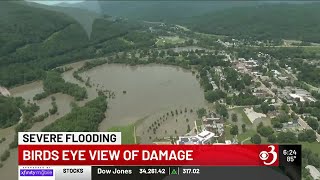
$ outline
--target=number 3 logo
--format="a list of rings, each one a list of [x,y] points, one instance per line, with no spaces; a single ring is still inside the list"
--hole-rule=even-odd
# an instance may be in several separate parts
[[[259,155],[260,159],[264,161],[263,163],[266,165],[272,165],[277,159],[277,153],[275,151],[275,146],[271,145],[267,147],[271,149],[269,152],[265,151],[261,151]],[[264,162],[269,158],[269,154],[271,154],[273,157],[272,161],[268,163],[269,162]]]

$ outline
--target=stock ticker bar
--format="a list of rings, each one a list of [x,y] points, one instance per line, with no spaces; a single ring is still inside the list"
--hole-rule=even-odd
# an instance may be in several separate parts
[[[92,169],[91,179],[94,180],[103,180],[107,178],[114,179],[118,178],[132,180],[145,180],[149,179],[156,180],[161,180],[166,178],[167,177],[171,176],[171,177],[185,174],[186,175],[200,175],[200,167],[188,167],[168,166],[93,166]]]

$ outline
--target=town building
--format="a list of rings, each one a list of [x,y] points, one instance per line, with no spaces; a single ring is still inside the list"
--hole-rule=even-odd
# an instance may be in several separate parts
[[[194,145],[199,144],[197,145],[204,144],[211,144],[215,142],[215,134],[209,131],[206,131],[206,130],[202,132],[195,136],[180,136],[178,141],[176,143],[180,145]]]
[[[223,119],[220,117],[219,117],[214,113],[209,113],[209,117],[204,116],[202,119],[202,120],[205,130],[209,131],[214,133],[217,138],[223,135],[224,129]]]
[[[273,72],[274,77],[277,77],[281,75],[281,73],[277,70],[271,70],[272,74]]]
[[[248,59],[250,60],[244,61],[244,62],[247,69],[251,69],[259,66],[257,63],[257,61],[252,59]]]
[[[213,90],[215,90],[219,89],[215,82],[214,82],[211,74],[208,70],[207,72],[207,76],[209,81],[212,86]]]
[[[311,165],[308,165],[304,168],[308,169],[310,174],[314,180],[319,180],[320,178],[320,174],[319,170],[315,168],[315,167]]]
[[[255,88],[254,87],[253,92],[252,94],[257,97],[264,98],[268,97],[272,97],[273,95],[269,93],[269,91],[265,89],[259,88]]]
[[[283,89],[278,89],[280,93],[279,96],[281,98],[287,99],[288,103],[299,102],[303,102],[301,103],[308,102],[314,102],[318,101],[311,95],[311,93],[303,89],[298,88],[293,88],[288,86]]]

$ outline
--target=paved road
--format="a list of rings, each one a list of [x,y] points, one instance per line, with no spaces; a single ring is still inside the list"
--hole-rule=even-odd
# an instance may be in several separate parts
[[[255,80],[260,82],[262,87],[267,89],[268,89],[268,90],[273,96],[277,98],[277,102],[281,103],[281,104],[283,103],[281,99],[275,95],[275,93],[263,84],[259,79],[255,79]],[[305,129],[312,129],[307,123],[307,122],[303,120],[299,115],[298,118],[299,116],[298,121],[298,122],[302,128],[303,127]],[[320,135],[315,131],[317,139],[317,142],[320,142]],[[291,113],[293,112],[290,106],[289,107],[289,112]]]
[[[298,123],[305,129],[313,129],[300,117],[299,116]],[[320,142],[320,136],[316,131],[317,142]]]
[[[241,140],[241,144],[242,144],[246,141],[250,140],[252,138],[249,137],[247,138],[242,141]]]

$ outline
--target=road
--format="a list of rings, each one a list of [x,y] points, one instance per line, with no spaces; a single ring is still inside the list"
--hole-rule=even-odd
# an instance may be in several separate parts
[[[243,142],[250,140],[252,138],[249,137],[247,138],[242,141],[241,140],[241,145],[245,143]]]
[[[305,129],[312,129],[300,116],[298,119],[298,122],[301,126],[302,127]],[[320,136],[316,131],[315,134],[316,132],[317,142],[320,142]]]
[[[21,109],[19,107],[19,110],[21,114],[20,119],[18,123],[19,124],[23,122],[23,113]]]
[[[275,97],[277,98],[277,102],[281,104],[283,103],[281,99],[277,96],[275,94],[272,90],[269,89],[271,88],[266,87],[259,79],[255,78],[256,81],[260,82],[262,87],[268,90],[269,92],[270,93]],[[298,121],[299,125],[305,129],[312,129],[307,123],[307,122],[303,120],[299,115],[298,117]],[[320,142],[320,135],[315,131],[317,139],[316,138],[317,142]],[[290,106],[289,107],[289,112],[290,114],[293,113],[293,112]]]

